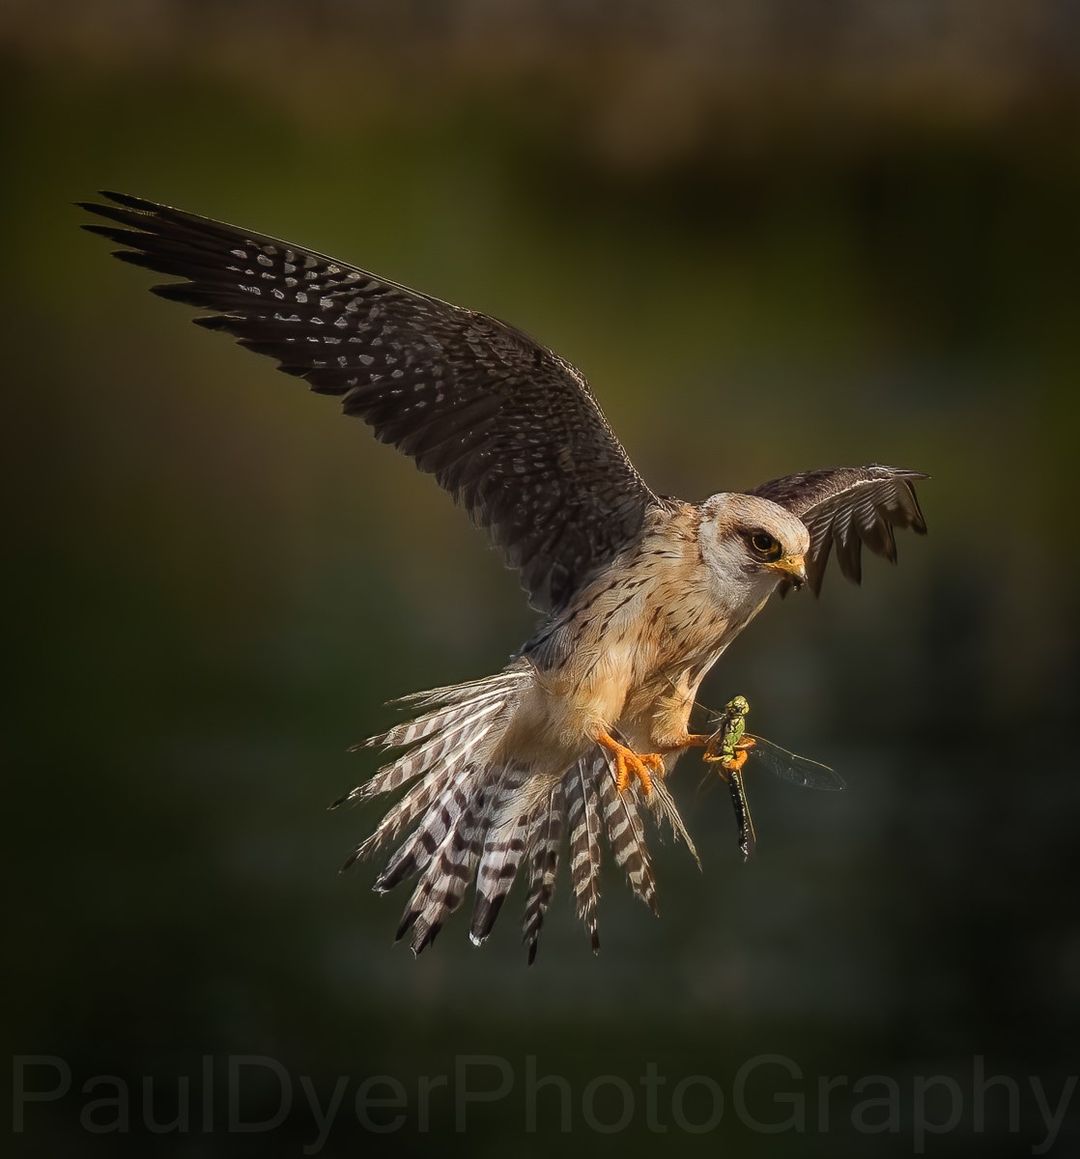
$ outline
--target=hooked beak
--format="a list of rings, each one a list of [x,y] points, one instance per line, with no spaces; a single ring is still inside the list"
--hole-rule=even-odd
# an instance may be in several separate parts
[[[807,576],[804,555],[788,555],[773,563],[766,566],[770,569],[779,573],[797,589],[806,582]]]

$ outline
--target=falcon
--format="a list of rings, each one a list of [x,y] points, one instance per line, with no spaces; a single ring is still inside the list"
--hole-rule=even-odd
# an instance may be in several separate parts
[[[914,487],[920,472],[879,465],[816,470],[775,479],[747,492],[720,492],[697,504],[656,494],[642,479],[609,426],[580,371],[517,329],[300,246],[129,195],[103,192],[104,203],[80,203],[108,223],[83,226],[123,247],[115,257],[178,279],[152,288],[155,294],[200,309],[196,324],[231,336],[321,393],[339,397],[345,414],[357,417],[435,478],[492,538],[543,619],[535,633],[498,674],[405,697],[415,716],[365,743],[398,753],[338,804],[402,790],[393,805],[345,864],[394,847],[374,886],[379,893],[416,878],[397,933],[419,955],[476,882],[469,934],[475,944],[485,941],[519,870],[527,878],[523,936],[531,963],[555,884],[565,832],[575,904],[596,950],[601,838],[637,895],[655,912],[657,894],[644,820],[668,821],[693,849],[666,782],[681,754],[708,741],[688,728],[702,678],[774,594],[807,585],[818,594],[832,551],[845,577],[861,582],[861,547],[896,561],[895,528],[926,532]]]

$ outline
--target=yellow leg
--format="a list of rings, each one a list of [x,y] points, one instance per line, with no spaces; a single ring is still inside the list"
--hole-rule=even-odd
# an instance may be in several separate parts
[[[641,785],[644,796],[648,797],[652,789],[652,773],[663,774],[665,767],[662,755],[657,753],[640,755],[620,743],[603,731],[594,739],[614,756],[617,789],[622,793],[629,788],[632,775]]]

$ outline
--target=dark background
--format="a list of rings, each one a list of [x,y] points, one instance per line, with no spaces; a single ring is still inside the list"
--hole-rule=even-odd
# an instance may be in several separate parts
[[[605,1136],[582,1126],[581,1093],[591,1078],[615,1077],[710,1075],[729,1095],[738,1067],[763,1052],[787,1055],[804,1076],[778,1085],[811,1095],[806,1134],[771,1136],[748,1130],[731,1109],[697,1147],[741,1156],[913,1150],[912,1076],[955,1075],[965,1095],[963,1122],[927,1146],[933,1155],[1024,1154],[1045,1135],[1025,1076],[1040,1075],[1053,1101],[1076,1064],[1080,931],[1076,918],[1077,458],[1080,16],[1074,3],[528,3],[18,3],[0,16],[7,495],[9,628],[7,1018],[11,1053],[62,1055],[75,1084],[67,1099],[27,1109],[25,1154],[296,1154],[316,1133],[300,1106],[273,1135],[229,1135],[221,1108],[213,1132],[140,1138],[144,1075],[156,1083],[157,1118],[167,1121],[183,1074],[197,1087],[201,1057],[265,1055],[312,1081],[323,1101],[349,1075],[345,1107],[324,1154],[399,1152],[648,1154],[680,1136],[650,1134],[640,1093],[629,1130]],[[670,841],[657,852],[663,919],[654,922],[607,866],[596,961],[561,885],[534,969],[518,945],[519,891],[482,952],[469,946],[461,915],[419,962],[390,941],[403,898],[372,895],[370,866],[339,879],[336,867],[379,813],[324,811],[376,763],[345,748],[392,720],[387,697],[495,670],[532,627],[514,578],[431,482],[319,398],[145,292],[152,278],[112,261],[71,204],[102,187],[124,189],[292,239],[517,323],[581,366],[642,471],[657,489],[696,498],[809,466],[878,460],[922,469],[929,538],[902,540],[900,569],[868,561],[862,590],[830,574],[823,597],[778,601],[728,653],[703,689],[708,704],[747,693],[760,731],[841,769],[851,788],[839,798],[753,781],[760,856],[742,866],[724,793],[700,793],[693,757],[672,783],[702,853],[703,873]],[[514,1070],[513,1096],[469,1114],[467,1136],[424,1134],[415,1108],[418,1077],[451,1073],[461,1054],[500,1055]],[[859,1136],[843,1091],[823,1125],[813,1095],[820,1076],[891,1075],[903,1093],[898,1134]],[[572,1083],[574,1133],[523,1136],[525,1056]],[[372,1074],[396,1076],[411,1101],[402,1131],[363,1139],[349,1107],[357,1084]],[[132,1085],[132,1136],[95,1135],[80,1128],[81,1083],[103,1073]],[[987,1135],[972,1134],[974,1056],[1021,1085],[1018,1130],[1007,1133],[1007,1096],[988,1095]],[[244,1114],[273,1113],[273,1085],[251,1082]],[[432,1095],[431,1131],[453,1130],[452,1098]],[[619,1100],[598,1095],[596,1116],[617,1121]],[[709,1105],[688,1095],[686,1118],[707,1119]],[[1076,1147],[1075,1121],[1054,1153]]]

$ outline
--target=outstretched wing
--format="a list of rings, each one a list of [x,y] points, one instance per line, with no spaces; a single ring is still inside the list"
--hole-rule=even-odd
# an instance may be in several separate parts
[[[842,574],[857,584],[861,582],[861,547],[864,542],[869,549],[895,563],[897,557],[894,528],[909,528],[922,535],[927,529],[912,482],[929,477],[918,472],[875,464],[857,468],[831,468],[773,479],[750,492],[775,502],[799,517],[809,530],[811,545],[806,562],[808,581],[815,593],[819,594],[830,553],[834,545]],[[791,586],[786,580],[780,587],[782,595]]]
[[[532,604],[542,610],[562,607],[584,579],[633,540],[654,497],[629,460],[577,369],[512,327],[484,315],[456,307],[304,248],[128,195],[103,193],[113,204],[83,204],[84,208],[125,228],[89,224],[84,227],[126,247],[117,258],[186,280],[153,287],[153,293],[213,312],[196,323],[234,335],[244,347],[277,359],[281,370],[307,380],[315,392],[342,396],[343,411],[367,421],[379,439],[397,446],[449,491],[490,534],[510,565],[519,568]]]

